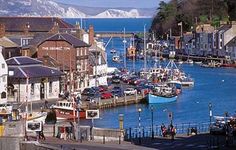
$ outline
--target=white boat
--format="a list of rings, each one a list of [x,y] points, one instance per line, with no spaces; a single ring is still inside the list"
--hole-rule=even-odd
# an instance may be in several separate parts
[[[188,59],[186,62],[186,63],[191,64],[193,64],[194,63],[192,59]]]
[[[5,104],[0,104],[0,113],[11,114],[13,109],[13,106],[12,105],[8,103],[3,103]]]
[[[118,55],[114,55],[112,58],[113,61],[116,62],[120,62],[120,57]]]
[[[194,86],[194,80],[190,78],[186,78],[182,80],[181,81],[181,85],[186,87],[193,86]]]
[[[117,52],[116,51],[115,49],[111,49],[110,52],[111,53],[113,54]]]
[[[45,120],[47,116],[47,112],[31,112],[33,113],[28,113],[27,122],[41,122],[45,123]]]
[[[193,63],[200,65],[202,64],[202,61],[196,61]]]

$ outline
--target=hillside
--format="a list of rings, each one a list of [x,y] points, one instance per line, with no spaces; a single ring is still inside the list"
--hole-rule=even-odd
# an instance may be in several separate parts
[[[228,22],[234,20],[236,20],[236,1],[234,0],[171,0],[169,3],[161,2],[157,10],[157,12],[154,18],[153,19],[151,30],[153,31],[160,37],[166,33],[169,32],[170,27],[172,30],[173,35],[180,35],[180,26],[178,26],[178,23],[182,22],[183,24],[183,31],[191,31],[197,24],[208,23],[209,23],[216,27],[220,26],[220,22],[225,21],[223,22]]]

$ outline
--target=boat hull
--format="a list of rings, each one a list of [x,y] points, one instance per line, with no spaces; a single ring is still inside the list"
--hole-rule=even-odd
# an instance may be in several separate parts
[[[162,103],[168,103],[173,102],[177,100],[177,96],[170,97],[166,97],[154,95],[149,93],[148,96],[148,102],[149,104]]]
[[[75,119],[79,118],[77,116],[77,111],[75,111],[75,116],[73,114],[73,110],[67,110],[55,109],[56,113],[57,120],[73,120],[75,118]],[[86,117],[86,111],[81,111],[79,112],[80,118],[81,119],[87,118]]]

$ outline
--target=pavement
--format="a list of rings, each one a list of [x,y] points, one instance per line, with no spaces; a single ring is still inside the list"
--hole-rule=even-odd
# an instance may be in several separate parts
[[[174,140],[170,139],[170,137],[165,138],[161,137],[155,137],[154,139],[148,138],[141,139],[141,144],[139,140],[140,139],[133,140],[130,142],[122,141],[120,145],[118,142],[106,142],[104,145],[102,142],[88,141],[83,141],[82,143],[70,140],[64,140],[51,137],[46,139],[45,141],[40,141],[40,143],[56,147],[60,149],[67,150],[96,150],[100,149],[105,150],[126,150],[124,149],[131,150],[152,150],[156,149],[161,150],[190,150],[188,149],[195,150],[220,149],[223,150],[235,150],[236,148],[236,142],[234,142],[234,145],[228,146],[226,145],[225,136],[214,136],[207,134],[199,134],[201,135],[185,136],[177,136]]]

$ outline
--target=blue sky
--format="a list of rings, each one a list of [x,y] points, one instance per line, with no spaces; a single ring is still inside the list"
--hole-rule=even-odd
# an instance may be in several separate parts
[[[127,7],[144,8],[150,8],[157,7],[159,3],[161,0],[54,0],[56,1],[69,4],[75,4],[81,6],[101,7]],[[170,0],[162,0],[165,1],[166,2]]]

